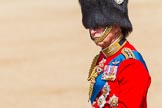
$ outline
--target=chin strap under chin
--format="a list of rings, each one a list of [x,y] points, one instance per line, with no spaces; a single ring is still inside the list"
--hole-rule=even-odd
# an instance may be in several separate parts
[[[103,41],[107,36],[110,32],[112,28],[112,26],[108,26],[110,27],[106,27],[105,30],[100,37],[96,38],[94,41],[96,44]]]

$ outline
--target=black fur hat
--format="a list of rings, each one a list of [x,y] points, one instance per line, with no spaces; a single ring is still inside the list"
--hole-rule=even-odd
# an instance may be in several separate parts
[[[82,21],[85,28],[95,28],[100,26],[103,27],[110,26],[115,24],[120,26],[122,30],[124,36],[127,36],[132,30],[132,25],[129,19],[128,14],[127,3],[128,5],[128,0],[79,0],[80,6],[81,4],[82,17]]]

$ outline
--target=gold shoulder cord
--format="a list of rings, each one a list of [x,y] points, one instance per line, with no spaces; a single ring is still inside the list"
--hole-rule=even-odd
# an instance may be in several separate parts
[[[95,56],[91,64],[91,66],[89,70],[89,72],[88,79],[89,79],[94,68],[95,67],[99,57],[99,54]]]
[[[95,83],[95,80],[98,75],[96,71],[97,66],[96,66],[98,58],[99,58],[99,54],[95,56],[92,62],[91,66],[89,70],[88,81],[90,81],[89,94],[88,92],[89,98],[89,100],[91,96],[93,91],[93,87]]]

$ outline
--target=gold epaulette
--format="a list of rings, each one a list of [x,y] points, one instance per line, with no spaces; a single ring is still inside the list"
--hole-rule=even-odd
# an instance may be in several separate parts
[[[135,57],[131,49],[129,48],[123,48],[122,51],[121,51],[125,58],[126,59],[132,58],[135,59]]]

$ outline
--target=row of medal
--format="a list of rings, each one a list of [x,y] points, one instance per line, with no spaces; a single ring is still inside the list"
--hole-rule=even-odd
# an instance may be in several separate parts
[[[102,76],[102,79],[105,80],[109,81],[113,81],[117,78],[116,77],[118,66],[114,65],[105,65],[103,64],[107,61],[104,59],[102,59],[99,63],[99,65],[97,67],[97,71],[98,75],[102,72],[104,72]]]
[[[104,72],[102,76],[102,79],[108,81],[114,81],[116,78],[117,70],[118,66],[108,65],[105,66],[104,64],[106,61],[106,59],[102,59],[99,63],[98,67],[97,68],[97,73],[100,74],[102,72]],[[107,98],[110,92],[110,85],[109,87],[108,82],[106,82],[102,90],[102,94],[97,100],[97,101],[99,108],[103,108],[105,105],[107,103],[111,106],[110,107],[116,108],[118,104],[118,98],[119,97],[115,96],[115,94],[111,97],[110,98],[108,102],[107,101],[106,103],[106,98]],[[92,103],[95,104],[95,103],[96,102]]]

